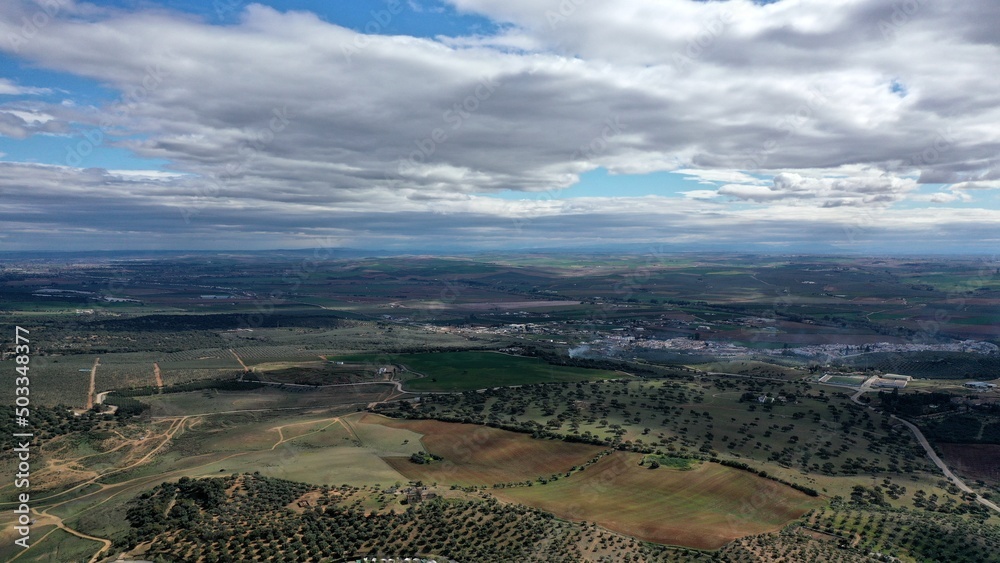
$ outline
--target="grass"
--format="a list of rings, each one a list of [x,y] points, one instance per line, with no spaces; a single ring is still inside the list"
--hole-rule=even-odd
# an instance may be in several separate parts
[[[688,471],[699,465],[698,461],[687,458],[651,454],[643,456],[642,461],[644,466],[649,467],[653,461],[657,462],[660,468],[665,468],[674,469],[682,471]]]
[[[291,393],[272,388],[264,388],[251,391],[225,391],[209,390],[140,397],[140,401],[151,405],[150,413],[154,416],[179,416],[197,414],[253,410],[318,408],[327,406],[357,404],[361,405],[383,398],[392,387],[385,385],[332,388]]]
[[[375,367],[365,364],[350,364],[338,365],[331,362],[315,361],[306,362],[285,362],[264,364],[254,366],[255,375],[263,381],[312,385],[320,385],[339,384],[386,379],[387,376],[379,375]]]
[[[315,431],[291,439],[289,443],[306,448],[326,448],[342,446],[350,446],[356,444],[356,437],[349,431],[345,425],[339,422],[328,425],[325,421],[315,429]]]
[[[380,456],[407,456],[425,450],[426,446],[421,442],[422,434],[409,429],[390,426],[383,423],[389,420],[381,416],[366,414],[361,417],[348,417],[345,422],[361,442],[363,446],[375,450]]]
[[[209,464],[189,474],[193,477],[215,477],[232,473],[259,472],[266,476],[319,485],[327,484],[336,485],[347,483],[359,485],[375,485],[388,486],[406,479],[372,451],[364,448],[348,447],[325,448],[321,449],[302,447],[292,441],[272,451],[258,452]]]
[[[782,485],[744,472],[709,462],[687,472],[653,470],[638,465],[642,455],[618,452],[604,458],[584,471],[545,485],[500,490],[496,494],[503,499],[526,504],[574,521],[585,520],[647,541],[706,549],[716,549],[738,537],[776,530],[824,502]]]
[[[3,542],[3,547],[0,547],[0,560],[7,561],[15,561],[14,556],[17,563],[48,563],[54,561],[66,562],[89,561],[101,546],[98,542],[78,537],[50,525],[32,527],[31,538],[31,547],[25,551],[20,547],[12,544],[12,540]],[[7,535],[2,536],[6,539]]]
[[[804,374],[802,370],[770,363],[750,360],[741,360],[739,361],[721,361],[689,366],[704,371],[726,373],[763,377],[769,377],[786,379],[801,379]]]

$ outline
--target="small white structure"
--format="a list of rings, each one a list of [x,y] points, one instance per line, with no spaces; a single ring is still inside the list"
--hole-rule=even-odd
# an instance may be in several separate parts
[[[982,391],[987,391],[993,389],[998,386],[995,384],[984,382],[977,382],[968,382],[964,384],[965,388]]]

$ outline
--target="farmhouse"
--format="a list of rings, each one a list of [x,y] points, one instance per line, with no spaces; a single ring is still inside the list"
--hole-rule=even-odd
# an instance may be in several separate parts
[[[964,384],[964,387],[975,390],[986,391],[993,389],[998,385],[989,383],[975,381],[977,382],[968,382]]]
[[[407,504],[417,504],[421,502],[437,498],[437,494],[432,492],[425,492],[426,487],[422,490],[415,487],[405,491]]]

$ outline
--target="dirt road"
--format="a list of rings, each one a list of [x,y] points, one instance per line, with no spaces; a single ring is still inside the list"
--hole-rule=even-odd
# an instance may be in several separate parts
[[[242,366],[244,374],[248,373],[250,370],[234,350],[230,348],[229,351],[239,363]],[[240,381],[244,380],[242,374],[239,379]]]
[[[98,356],[95,360],[91,370],[88,395],[85,408],[88,410],[93,408],[96,388],[96,374],[100,359]]]

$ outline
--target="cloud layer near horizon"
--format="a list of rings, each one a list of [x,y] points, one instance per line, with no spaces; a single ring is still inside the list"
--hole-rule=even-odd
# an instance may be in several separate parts
[[[29,39],[21,23],[44,8],[19,0],[0,7],[0,49],[32,65],[94,79],[122,95],[115,103],[96,105],[21,100],[0,104],[0,136],[66,135],[67,157],[58,166],[11,162],[0,166],[2,245],[10,249],[68,243],[106,247],[124,235],[123,247],[271,247],[308,245],[313,237],[332,237],[344,245],[407,247],[460,245],[470,248],[609,242],[794,245],[900,247],[907,241],[926,239],[943,249],[995,247],[999,215],[993,190],[1000,185],[1000,76],[988,70],[1000,67],[1000,5],[984,0],[946,6],[913,0],[911,10],[872,0],[783,0],[775,3],[624,0],[610,4],[572,0],[453,0],[455,8],[487,16],[501,24],[498,35],[426,38],[360,34],[307,14],[248,4],[235,25],[211,25],[188,15],[162,10],[123,12],[68,1]],[[617,199],[612,188],[600,197],[559,199],[557,194],[600,166],[614,175],[683,170],[698,181],[688,193]],[[140,157],[165,160],[173,174],[106,171],[88,167],[87,144],[124,147]],[[19,84],[15,77],[0,77],[0,94],[28,96],[50,92],[45,84]],[[489,196],[507,190],[528,194],[520,201]],[[951,186],[935,193],[920,193],[924,182]],[[979,207],[933,207],[991,199]]]

